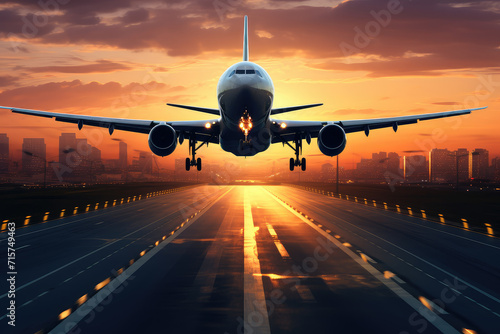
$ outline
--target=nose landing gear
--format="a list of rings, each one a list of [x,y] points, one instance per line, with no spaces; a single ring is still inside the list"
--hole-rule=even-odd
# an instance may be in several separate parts
[[[189,171],[191,166],[196,166],[198,171],[201,171],[202,165],[201,158],[197,158],[196,160],[193,160],[189,158],[186,158],[186,162],[185,165],[186,171]]]

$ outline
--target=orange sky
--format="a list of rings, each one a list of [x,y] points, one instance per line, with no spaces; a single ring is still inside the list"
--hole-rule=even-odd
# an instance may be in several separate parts
[[[257,1],[158,1],[148,2],[112,0],[73,1],[63,5],[54,0],[50,8],[44,9],[32,1],[0,1],[0,105],[51,111],[128,118],[159,120],[210,119],[209,115],[164,106],[166,102],[217,108],[215,92],[218,79],[227,67],[241,59],[243,15],[249,15],[250,45],[250,60],[264,67],[272,77],[275,87],[275,107],[322,102],[325,106],[281,115],[283,119],[341,120],[396,116],[486,106],[490,108],[464,117],[423,122],[417,125],[401,126],[396,135],[390,128],[372,131],[368,139],[363,133],[349,134],[341,160],[347,168],[379,151],[393,151],[403,155],[405,151],[427,151],[433,148],[487,148],[491,158],[500,155],[499,113],[500,101],[500,6],[494,1],[471,3],[427,0],[415,1]],[[147,135],[116,131],[111,138],[105,129],[85,127],[79,134],[75,125],[0,111],[0,133],[8,133],[14,158],[19,157],[23,137],[45,137],[49,159],[57,153],[60,132],[75,132],[103,151],[103,158],[118,158],[117,138],[129,143],[129,156],[139,155],[134,150],[148,150]],[[206,164],[225,161],[267,169],[272,160],[285,167],[293,151],[274,144],[269,150],[251,158],[236,157],[214,145],[199,151]],[[314,139],[310,146],[304,146],[304,155],[309,156],[308,169],[335,160],[321,155]],[[160,159],[162,165],[172,169],[174,159],[188,157],[187,144],[183,144],[170,156]]]

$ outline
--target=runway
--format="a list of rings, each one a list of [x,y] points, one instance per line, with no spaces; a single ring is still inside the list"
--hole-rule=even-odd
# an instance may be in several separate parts
[[[23,228],[16,231],[18,272],[16,286],[16,328],[8,327],[4,311],[1,315],[1,333],[34,333],[39,331],[57,333],[399,333],[462,333],[467,329],[482,333],[497,333],[500,326],[500,243],[499,239],[364,205],[284,186],[200,186],[173,193]],[[0,240],[2,261],[6,262],[6,240],[3,234]],[[6,287],[0,296],[0,304],[7,305]]]

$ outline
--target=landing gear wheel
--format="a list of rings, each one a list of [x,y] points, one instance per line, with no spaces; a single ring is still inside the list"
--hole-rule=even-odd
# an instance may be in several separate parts
[[[202,165],[201,158],[197,158],[196,164],[198,172],[199,171],[201,171],[202,167]]]
[[[290,171],[294,170],[295,166],[299,167],[300,166],[302,171],[306,171],[306,159],[304,158],[299,158],[302,153],[302,138],[305,134],[301,133],[297,133],[293,142],[294,146],[287,141],[283,141],[283,145],[285,144],[287,145],[294,150],[295,156],[295,160],[294,158],[290,158]]]
[[[206,144],[208,147],[209,141],[204,141],[204,142],[197,146],[197,142],[196,137],[194,133],[189,133],[185,135],[190,137],[189,138],[189,152],[191,155],[191,160],[190,158],[186,158],[186,171],[190,170],[191,166],[196,166],[197,171],[201,171],[202,167],[202,165],[201,158],[196,158],[196,153],[200,148]]]

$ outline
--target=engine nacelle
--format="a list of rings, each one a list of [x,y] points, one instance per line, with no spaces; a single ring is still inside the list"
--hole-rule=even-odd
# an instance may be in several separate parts
[[[166,156],[174,152],[177,144],[177,137],[176,132],[170,125],[164,124],[159,124],[152,128],[149,134],[148,143],[150,148],[153,153],[159,156]]]
[[[317,141],[320,151],[324,154],[328,156],[334,156],[340,154],[344,149],[346,145],[346,136],[345,132],[341,126],[335,124],[331,124],[323,127],[319,132]]]

